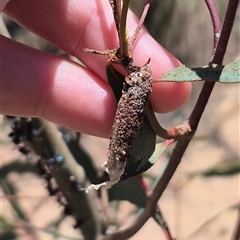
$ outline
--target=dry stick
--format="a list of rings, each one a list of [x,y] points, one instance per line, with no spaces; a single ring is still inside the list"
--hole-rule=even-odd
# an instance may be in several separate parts
[[[152,216],[155,221],[159,224],[162,229],[165,236],[167,240],[173,240],[173,239],[172,235],[168,226],[168,224],[164,217],[160,208],[157,203],[156,208]],[[141,188],[145,191],[147,195],[150,195],[150,192],[148,192],[148,188],[147,184],[144,179],[143,175],[139,175],[138,178],[139,183],[140,181]]]
[[[118,35],[119,40],[120,38],[120,27],[121,11],[121,0],[109,0],[109,2],[112,8],[113,12],[114,19]]]
[[[191,134],[187,135],[183,138],[178,140],[168,164],[162,176],[159,180],[155,187],[151,196],[150,196],[145,209],[134,223],[129,227],[125,229],[119,231],[111,235],[106,236],[101,239],[106,240],[123,240],[127,239],[136,233],[145,223],[152,215],[155,209],[155,207],[158,201],[169,182],[177,168],[185,151],[193,136],[197,128],[198,122],[199,122],[215,83],[205,82],[193,111],[189,119],[190,126],[194,126],[194,130]],[[213,60],[214,63],[221,64],[225,53],[228,41],[231,31],[232,27],[235,17],[239,0],[229,0],[229,2],[222,30]]]
[[[240,207],[238,210],[238,218],[236,224],[236,225],[233,236],[232,240],[239,240],[240,238]]]
[[[151,0],[148,0],[145,6],[142,14],[137,27],[132,37],[131,38],[129,45],[129,51],[131,54],[132,50],[132,47],[137,37],[138,36],[143,24],[149,9],[151,2]]]
[[[122,58],[129,57],[128,41],[126,25],[127,15],[129,4],[130,0],[123,0],[123,4],[121,13],[120,24],[120,39],[119,37],[120,45],[120,54]]]
[[[155,214],[153,216],[154,220],[159,224],[160,224],[160,225],[167,240],[173,240],[173,238],[169,228],[167,222],[164,218],[162,213],[160,207],[159,208],[157,204],[156,207]],[[155,217],[157,213],[160,215],[161,219],[157,220],[157,218]]]

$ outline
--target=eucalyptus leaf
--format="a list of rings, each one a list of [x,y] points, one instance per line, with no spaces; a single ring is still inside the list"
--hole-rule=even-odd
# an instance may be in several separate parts
[[[12,196],[16,196],[17,194],[17,189],[14,184],[13,184],[9,181],[6,179],[2,179],[0,183],[3,191],[5,195]],[[9,202],[11,206],[14,211],[14,212],[20,220],[28,221],[28,217],[18,201],[9,201]]]
[[[30,172],[37,175],[37,169],[32,163],[26,162],[19,162],[19,159],[8,164],[3,165],[0,169],[1,173],[1,177],[0,178],[3,179],[8,175],[8,173],[12,172],[16,172],[20,174],[28,173]]]
[[[140,174],[146,171],[153,166],[166,149],[168,146],[174,142],[174,140],[167,140],[165,141],[157,144],[154,153],[149,157],[141,158],[145,161],[139,160],[129,164],[128,169],[128,173],[127,177],[123,176],[123,180],[124,179],[131,176],[135,176]],[[134,154],[135,158],[137,156],[137,152],[135,156]],[[147,162],[146,160],[147,158]]]
[[[17,237],[16,233],[12,231],[13,232],[7,231],[3,231],[1,234],[1,240],[15,240],[16,239],[17,240],[18,237]]]
[[[1,234],[1,240],[12,240],[17,239],[17,236],[15,232],[15,227],[13,222],[6,217],[2,215],[0,215]],[[3,210],[2,213],[3,215]]]
[[[240,81],[240,59],[237,60],[224,66],[222,65],[213,64],[201,67],[193,68],[189,68],[183,65],[177,68],[176,68],[169,72],[160,76],[160,78],[156,81],[167,82],[183,82],[204,81],[210,81],[224,83],[239,83]]]
[[[213,166],[203,171],[200,171],[189,174],[190,178],[198,176],[205,177],[226,176],[225,177],[233,175],[238,174],[240,173],[240,159],[238,158],[234,158],[236,159],[230,159],[220,162]]]
[[[121,181],[111,187],[108,191],[109,195],[109,199],[110,201],[117,200],[123,200],[131,202],[131,203],[143,208],[146,206],[147,198],[146,192],[143,189],[139,183],[138,179],[136,178],[132,178],[125,181]]]

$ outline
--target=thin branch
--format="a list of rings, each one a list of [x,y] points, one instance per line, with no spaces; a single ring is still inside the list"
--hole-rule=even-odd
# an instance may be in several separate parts
[[[132,48],[132,47],[141,29],[147,14],[151,3],[151,0],[147,0],[147,2],[146,3],[142,14],[137,27],[129,43],[129,51],[131,54]]]
[[[225,54],[228,42],[229,39],[236,14],[237,9],[239,2],[239,0],[229,0],[229,2],[222,29],[220,37],[213,58],[210,63],[222,64],[223,59]],[[196,104],[191,114],[189,119],[189,123],[192,129],[196,129],[201,117],[215,84],[215,82],[205,82],[199,96]]]
[[[167,222],[164,218],[160,208],[159,208],[157,204],[156,211],[153,216],[154,219],[161,227],[167,240],[172,240],[175,238],[173,238],[169,228]]]
[[[210,15],[212,20],[214,36],[213,35],[214,41],[213,50],[212,57],[213,57],[216,50],[216,47],[220,36],[221,30],[221,25],[219,15],[215,5],[214,0],[205,0],[207,6],[209,10]]]
[[[236,224],[236,228],[234,232],[233,239],[231,240],[239,240],[240,238],[240,207],[238,210],[238,218]]]
[[[118,32],[118,37],[120,40],[120,27],[121,11],[121,0],[109,0],[109,2],[112,8],[113,12],[114,20],[116,26],[117,34]]]
[[[103,237],[104,240],[126,239],[130,237],[138,231],[152,215],[155,209],[157,203],[162,194],[176,170],[186,149],[195,133],[199,122],[209,98],[211,93],[214,86],[214,83],[205,82],[197,102],[191,115],[190,114],[189,123],[192,128],[192,132],[188,135],[186,135],[183,139],[179,139],[175,147],[171,156],[168,164],[163,174],[157,183],[147,203],[146,207],[139,217],[132,225],[125,229],[119,231],[111,235]],[[240,0],[230,0],[228,6],[227,12],[225,18],[221,35],[213,58],[213,62],[216,63],[221,64],[223,59],[232,27],[236,13],[237,7]]]
[[[168,226],[168,224],[162,213],[161,209],[160,208],[157,203],[155,211],[152,216],[153,218],[156,222],[162,229],[167,240],[173,240],[173,239],[172,235]],[[145,194],[149,196],[150,192],[149,194],[147,183],[146,184],[144,177],[143,179],[143,175],[139,175],[138,178],[141,188],[147,193]]]
[[[239,0],[229,0],[227,10],[222,28],[221,33],[218,44],[217,43],[216,51],[212,60],[211,63],[222,64],[223,59],[225,54],[228,43],[232,29],[234,21],[238,7],[239,3]]]
[[[188,121],[186,121],[182,124],[175,127],[171,128],[167,130],[162,127],[158,121],[154,113],[150,104],[149,102],[146,109],[146,115],[148,119],[149,123],[153,130],[154,130],[155,134],[164,139],[178,139],[188,134],[192,131]]]
[[[120,54],[122,58],[129,57],[128,44],[128,39],[126,26],[127,16],[128,9],[130,0],[123,0],[123,4],[122,9],[120,23],[120,40],[119,38],[120,44]]]

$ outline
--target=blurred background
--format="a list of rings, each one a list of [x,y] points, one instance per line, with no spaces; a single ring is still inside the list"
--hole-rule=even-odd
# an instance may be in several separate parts
[[[172,233],[179,240],[197,240],[210,239],[227,240],[232,239],[237,225],[239,206],[239,122],[239,85],[216,84],[215,88],[205,111],[194,139],[188,148],[177,171],[159,202],[162,211]],[[79,239],[79,233],[71,227],[75,222],[69,217],[63,219],[60,206],[53,197],[49,197],[45,186],[45,182],[37,176],[34,167],[29,166],[28,170],[19,168],[15,163],[22,162],[30,163],[31,156],[21,155],[8,136],[11,128],[1,115],[1,132],[0,136],[1,152],[1,213],[0,218],[1,222],[0,231],[3,240],[12,239],[22,240],[31,239],[47,240],[54,239]],[[145,26],[154,38],[185,65],[191,67],[206,65],[211,57],[213,42],[212,26],[208,10],[204,1],[174,0],[153,0],[145,22]],[[21,27],[3,15],[3,20],[12,38],[17,41],[42,51],[69,57],[69,56],[49,43]],[[173,113],[165,114],[158,114],[159,120],[164,127],[169,127],[180,123],[187,118],[194,105],[203,83],[194,83],[191,97],[183,107]],[[108,144],[108,140],[82,134],[80,142],[98,168],[105,161]],[[240,51],[239,44],[239,26],[240,17],[238,8],[238,12],[226,54],[223,63],[229,63],[239,58]],[[127,226],[136,216],[136,207],[126,202],[112,203],[119,210],[114,214],[119,225]],[[131,240],[158,239],[165,239],[162,230],[151,218]],[[146,173],[153,177],[159,175],[169,156],[171,149]],[[145,1],[132,0],[131,7],[136,14],[140,17]],[[223,20],[228,1],[218,0],[216,4],[222,20]]]

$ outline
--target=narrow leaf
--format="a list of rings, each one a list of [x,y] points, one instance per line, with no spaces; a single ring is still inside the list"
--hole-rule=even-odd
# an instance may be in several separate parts
[[[169,82],[182,82],[203,81],[210,81],[224,83],[239,83],[240,81],[240,59],[239,59],[235,61],[226,65],[226,66],[214,64],[196,68],[189,68],[183,65],[177,68],[176,68],[169,72],[160,76],[160,78],[156,81]]]
[[[131,203],[144,208],[146,205],[147,200],[147,196],[145,192],[140,185],[138,179],[136,178],[132,178],[125,181],[123,181],[119,182],[111,187],[108,191],[109,193],[109,199],[110,201],[115,200],[125,200],[131,202]]]
[[[192,177],[190,178],[198,176],[207,177],[221,176],[225,176],[225,177],[233,175],[238,174],[240,173],[240,159],[238,158],[234,159],[231,159],[220,162],[210,168],[206,170],[193,173],[192,173],[188,176]]]
[[[140,162],[136,170],[135,175],[138,174],[142,173],[146,171],[156,163],[156,162],[166,149],[168,146],[174,142],[173,138],[172,140],[167,140],[163,142],[156,145],[156,148],[154,152],[150,158],[149,157],[148,161]]]
[[[0,169],[1,173],[1,175],[0,179],[5,179],[8,174],[8,173],[12,172],[16,172],[20,174],[28,173],[30,172],[34,174],[37,174],[37,170],[35,166],[31,163],[27,162],[21,162],[18,160],[15,161],[8,164],[3,165]]]

